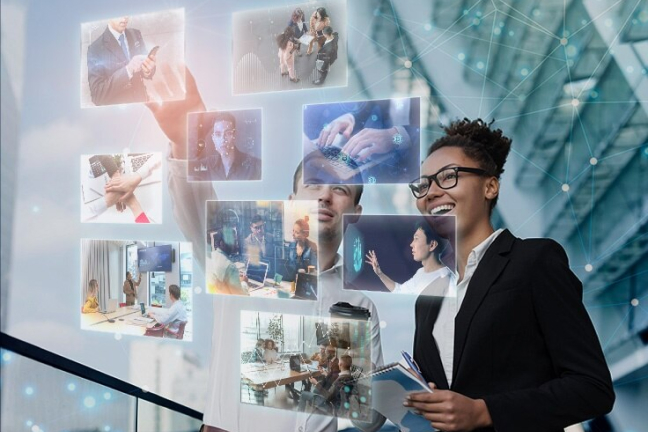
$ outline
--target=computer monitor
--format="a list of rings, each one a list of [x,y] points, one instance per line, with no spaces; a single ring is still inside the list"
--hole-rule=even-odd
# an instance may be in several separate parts
[[[250,260],[248,260],[246,270],[246,275],[249,280],[264,284],[267,276],[269,264],[262,262],[254,263]]]
[[[318,286],[318,280],[317,275],[313,274],[303,273],[297,273],[296,280],[295,298],[310,300],[317,300]]]

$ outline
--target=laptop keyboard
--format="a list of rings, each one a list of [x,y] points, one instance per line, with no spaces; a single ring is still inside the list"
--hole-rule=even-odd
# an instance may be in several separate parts
[[[152,156],[151,152],[150,153],[144,154],[132,157],[131,160],[132,171],[130,171],[134,173],[137,172]]]

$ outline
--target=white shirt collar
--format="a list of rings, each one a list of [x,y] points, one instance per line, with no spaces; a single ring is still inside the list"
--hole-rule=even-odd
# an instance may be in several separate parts
[[[475,263],[479,263],[485,254],[488,249],[495,240],[504,230],[500,228],[492,233],[492,234],[483,241],[472,250],[469,256],[469,263],[471,260],[471,258],[477,262]]]
[[[109,25],[108,24],[108,29],[118,42],[119,42],[119,37],[123,34],[125,39],[126,39],[125,30],[124,33],[120,33],[116,31]]]

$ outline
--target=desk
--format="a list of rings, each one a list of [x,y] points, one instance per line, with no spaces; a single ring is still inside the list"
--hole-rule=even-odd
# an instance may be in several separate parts
[[[249,291],[249,295],[252,297],[277,298],[293,298],[295,293],[292,290],[292,282],[288,282],[282,281],[278,286],[275,282],[274,279],[268,278],[265,281],[263,288],[256,289],[250,288]]]
[[[298,372],[294,371],[289,368],[289,361],[267,365],[260,363],[249,363],[241,365],[241,379],[246,382],[255,392],[258,401],[263,405],[264,403],[263,391],[275,387],[290,385],[300,381],[307,380],[311,377],[316,377],[322,375],[319,370],[313,371],[307,370]]]
[[[147,325],[143,323],[135,323],[133,318],[143,318],[141,315],[140,305],[135,306],[128,306],[122,307],[111,313],[103,314],[98,312],[86,314],[82,314],[81,319],[81,325],[82,329],[97,331],[143,336],[146,331]],[[109,320],[114,320],[114,322],[109,322]]]

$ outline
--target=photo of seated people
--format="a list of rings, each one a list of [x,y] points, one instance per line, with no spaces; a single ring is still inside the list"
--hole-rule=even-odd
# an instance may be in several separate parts
[[[262,176],[262,109],[257,109],[209,112],[188,114],[188,140],[187,144],[188,166],[187,181],[238,181],[261,180]]]
[[[124,335],[156,337],[191,341],[193,337],[192,306],[193,252],[191,242],[160,242],[81,239],[81,329]]]
[[[318,248],[317,201],[207,201],[206,206],[206,281],[208,293],[239,295],[268,298],[316,300],[318,291]]]
[[[455,220],[454,216],[374,215],[362,215],[358,217],[345,216],[343,222],[345,228],[344,241],[344,262],[343,279],[345,289],[369,291],[378,291],[405,294],[415,297],[422,293],[442,296],[450,285],[450,281],[454,276],[456,258],[450,242],[439,233],[454,233]],[[438,229],[443,225],[445,229]]]
[[[420,173],[420,97],[407,98],[303,105],[303,142],[304,184],[393,184],[408,183]]]
[[[161,153],[154,152],[150,153],[130,153],[99,155],[87,155],[81,156],[81,221],[89,223],[162,223],[162,194]]]
[[[320,317],[250,311],[241,311],[241,402],[316,415],[325,415],[358,420],[369,419],[371,402],[368,380],[357,382],[370,371],[370,332],[367,320],[343,318],[334,315],[325,318]]]
[[[233,93],[238,94],[281,91],[325,87],[347,86],[347,71],[346,2],[342,0],[330,0],[295,4],[278,7],[234,13],[232,18],[233,34]]]
[[[99,21],[83,23],[81,27],[81,108],[97,106],[181,100],[185,98],[185,90],[177,83],[184,82],[184,69],[179,67],[184,61],[184,8],[132,16],[122,16]]]

